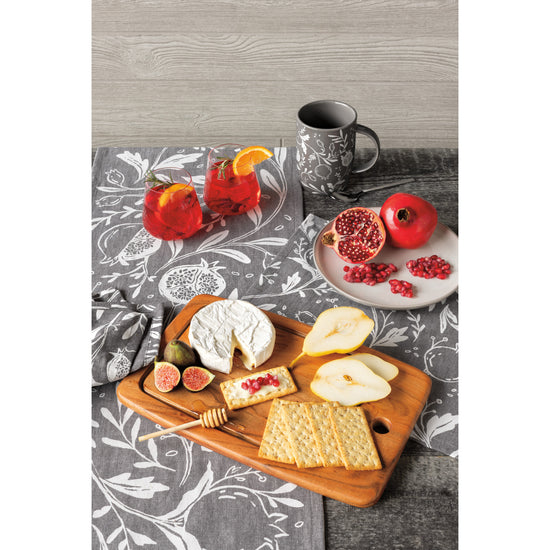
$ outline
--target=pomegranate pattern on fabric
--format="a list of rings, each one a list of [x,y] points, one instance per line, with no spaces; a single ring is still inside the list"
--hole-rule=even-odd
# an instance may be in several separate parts
[[[249,285],[272,260],[301,222],[301,191],[288,186],[287,176],[294,168],[294,159],[287,158],[287,148],[275,148],[273,162],[258,167],[258,176],[262,190],[261,202],[252,210],[239,216],[226,217],[209,210],[202,202],[207,149],[197,147],[180,150],[174,149],[151,150],[151,156],[143,156],[143,150],[136,152],[122,150],[103,170],[99,168],[96,174],[93,223],[94,263],[101,265],[101,273],[95,274],[93,293],[112,287],[125,289],[127,300],[136,303],[162,301],[167,309],[165,323],[169,322],[190,299],[199,294],[209,294],[226,297],[235,292],[234,283],[235,277]],[[187,168],[190,172],[204,213],[203,226],[195,235],[186,240],[164,241],[151,237],[143,227],[142,216],[145,177],[148,170]]]
[[[131,548],[194,549],[219,547],[219,529],[204,529],[204,518],[224,516],[224,543],[229,548],[279,548],[281,539],[288,548],[320,547],[322,543],[322,499],[319,495],[237,463],[174,434],[138,443],[138,437],[161,428],[117,402],[115,382],[92,388],[92,514],[93,548]],[[162,167],[185,168],[190,172],[201,202],[207,153],[205,148],[142,148],[137,151],[122,149],[99,149],[94,162],[92,250],[94,271],[92,277],[93,295],[116,287],[130,304],[138,304],[137,309],[164,306],[164,325],[168,323],[191,298],[202,293],[237,298],[241,291],[258,279],[296,230],[303,218],[301,188],[287,184],[295,168],[295,161],[284,148],[274,150],[273,164],[257,169],[263,196],[258,206],[247,213],[226,218],[203,207],[203,226],[192,238],[182,241],[162,241],[152,237],[143,229],[142,216],[145,176],[148,170]],[[106,370],[117,378],[131,368],[127,352],[137,353],[135,346],[114,345],[125,340],[117,332],[111,353],[98,333],[93,350],[106,356]],[[228,505],[232,511],[227,519]]]

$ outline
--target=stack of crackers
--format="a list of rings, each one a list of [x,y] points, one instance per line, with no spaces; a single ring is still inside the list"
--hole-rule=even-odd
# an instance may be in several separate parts
[[[344,466],[348,470],[374,470],[381,469],[382,465],[362,407],[345,407],[333,402],[305,403],[274,399],[271,406],[259,452],[259,457],[289,464],[295,464],[300,468],[325,466],[330,467]]]

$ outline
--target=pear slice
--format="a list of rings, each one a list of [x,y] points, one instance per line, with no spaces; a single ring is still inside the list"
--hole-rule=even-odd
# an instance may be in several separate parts
[[[393,364],[373,354],[367,353],[357,353],[349,356],[351,358],[362,361],[366,366],[370,368],[373,372],[387,381],[390,381],[398,375],[399,369]]]
[[[391,391],[391,387],[388,382],[376,374],[361,361],[347,357],[327,362],[320,367],[315,374],[310,386],[311,391],[319,397],[327,401],[336,401],[344,406],[353,406],[361,403],[380,400],[387,396]]]
[[[305,355],[314,356],[320,356],[332,353],[347,353],[355,350],[361,346],[374,327],[374,321],[361,310],[357,308],[344,306],[325,310],[319,315],[311,330],[306,336],[303,343],[302,352],[290,363],[289,368],[293,367],[298,360]]]

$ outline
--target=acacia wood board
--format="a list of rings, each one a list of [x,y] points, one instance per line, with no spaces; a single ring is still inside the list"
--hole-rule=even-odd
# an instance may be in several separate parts
[[[241,377],[252,373],[242,366],[237,355],[230,375],[214,371],[215,378],[207,388],[199,392],[190,392],[181,386],[168,393],[159,392],[154,385],[152,364],[124,378],[118,385],[117,394],[121,403],[166,428],[176,426],[196,418],[207,409],[226,406],[230,421],[218,428],[211,429],[199,427],[178,432],[182,436],[230,458],[269,474],[331,498],[359,507],[370,507],[378,501],[388,482],[419,415],[425,404],[431,388],[431,378],[416,368],[376,350],[363,346],[355,351],[372,353],[396,365],[399,370],[398,376],[389,382],[393,390],[385,399],[360,405],[365,411],[383,467],[376,471],[349,471],[342,467],[301,468],[260,458],[258,452],[270,407],[271,401],[232,411],[228,409],[219,387],[224,380]],[[253,371],[258,372],[281,365],[287,366],[302,350],[303,339],[311,329],[309,325],[266,311],[276,330],[275,348],[269,360]],[[282,398],[293,401],[316,402],[322,401],[310,391],[309,385],[316,371],[323,363],[341,357],[340,353],[320,357],[302,357],[291,371],[298,391]],[[169,341],[176,338],[188,343],[189,324],[194,314],[203,307],[221,298],[208,295],[201,295],[192,299],[164,331],[160,345],[161,351]]]

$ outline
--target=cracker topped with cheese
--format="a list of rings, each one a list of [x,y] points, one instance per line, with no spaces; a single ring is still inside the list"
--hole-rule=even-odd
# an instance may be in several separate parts
[[[266,314],[251,303],[241,300],[219,300],[204,307],[195,314],[191,320],[189,332],[189,341],[192,347],[197,351],[204,366],[227,374],[231,372],[235,349],[240,350],[242,363],[249,370],[259,366],[269,359],[273,353],[275,342],[275,328]]]
[[[230,409],[233,410],[264,402],[296,392],[297,388],[289,371],[285,366],[279,366],[256,374],[225,381],[220,384],[220,388],[227,404]]]

